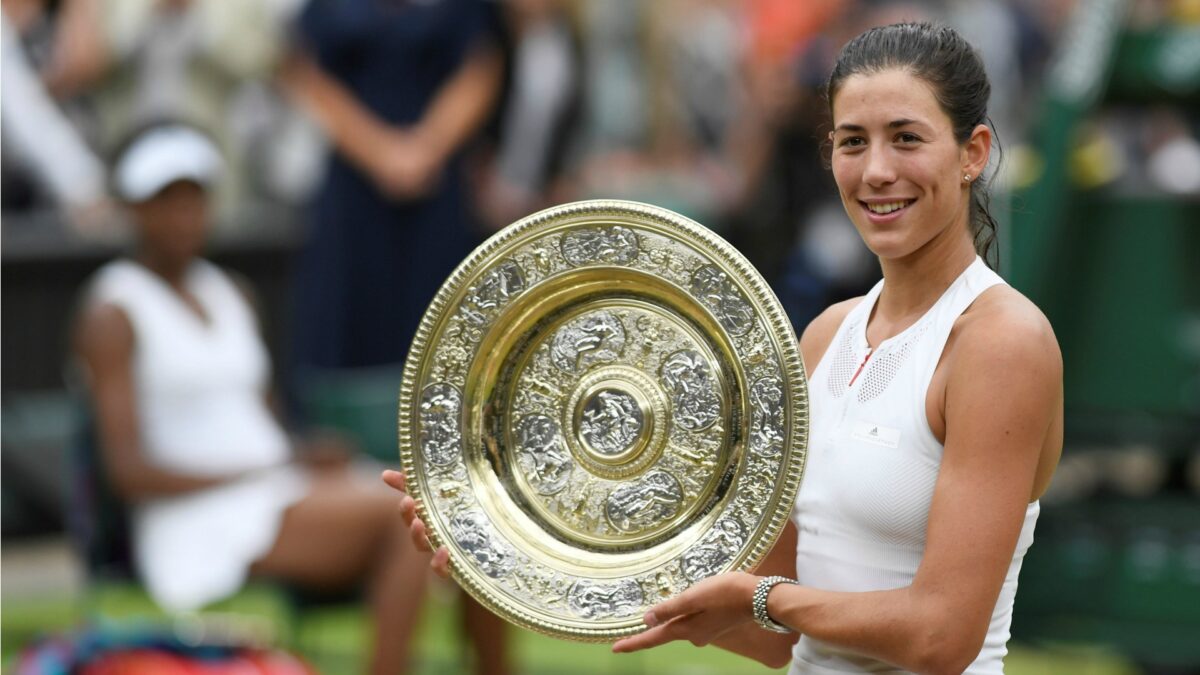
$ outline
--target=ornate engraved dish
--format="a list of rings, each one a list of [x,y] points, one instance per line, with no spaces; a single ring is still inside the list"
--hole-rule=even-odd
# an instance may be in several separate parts
[[[803,470],[808,420],[804,370],[790,325],[767,286],[741,255],[705,228],[670,211],[629,201],[588,201],[551,208],[509,226],[475,251],[443,285],[421,323],[404,371],[399,413],[400,458],[432,540],[449,548],[451,571],[459,583],[485,605],[514,623],[552,635],[583,640],[609,640],[639,632],[644,610],[709,575],[752,567],[768,552],[789,516]]]

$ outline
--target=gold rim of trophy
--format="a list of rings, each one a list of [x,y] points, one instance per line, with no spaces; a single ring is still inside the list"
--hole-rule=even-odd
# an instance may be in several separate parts
[[[401,462],[433,545],[450,549],[450,569],[456,581],[486,607],[513,623],[556,637],[603,642],[642,631],[644,610],[710,575],[754,567],[771,548],[789,516],[803,474],[808,428],[806,377],[793,330],[772,291],[742,255],[711,231],[672,211],[632,201],[598,200],[561,205],[524,218],[493,236],[466,259],[442,286],[421,322],[406,362],[400,393],[399,436]]]

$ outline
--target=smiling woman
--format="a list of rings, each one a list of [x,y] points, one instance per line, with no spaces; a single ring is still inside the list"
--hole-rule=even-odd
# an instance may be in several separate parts
[[[987,164],[993,137],[985,116],[990,87],[979,56],[954,30],[929,24],[899,24],[869,30],[846,45],[829,80],[828,92],[834,125],[832,167],[844,207],[880,263],[884,279],[865,296],[831,306],[806,328],[800,346],[808,372],[810,424],[807,460],[790,527],[755,573],[727,573],[705,579],[645,614],[646,631],[615,643],[615,652],[636,651],[676,640],[721,646],[778,668],[790,662],[792,674],[887,673],[907,672],[1001,674],[1021,562],[1032,540],[1041,497],[1057,465],[1062,439],[1062,362],[1056,339],[1042,313],[984,264],[995,234],[978,177]],[[400,505],[418,547],[429,548],[411,497],[404,495]],[[436,571],[446,574],[447,552],[439,549],[432,558]],[[403,492],[404,475],[388,472],[384,480]]]
[[[831,134],[833,143],[832,166],[843,204],[867,245],[877,255],[888,260],[905,257],[927,246],[942,248],[956,245],[969,218],[972,184],[967,176],[977,176],[986,164],[992,136],[987,125],[979,124],[970,130],[964,143],[959,141],[953,123],[940,106],[929,83],[903,69],[857,72],[840,81],[833,107],[838,126]],[[877,105],[880,100],[890,101],[888,106]]]
[[[845,105],[884,100],[897,101],[893,106],[874,106],[874,111],[887,114],[886,125],[876,142],[886,142],[897,149],[918,149],[927,144],[940,144],[945,151],[971,152],[970,161],[959,157],[961,171],[945,179],[967,189],[971,232],[978,253],[987,261],[993,253],[996,224],[987,209],[986,181],[981,180],[992,142],[992,129],[988,126],[987,107],[991,89],[983,64],[973,48],[952,29],[924,24],[904,24],[869,31],[847,45],[830,75],[826,93],[836,120],[840,120],[830,138],[834,141],[836,158],[867,144],[866,127],[855,117],[871,110],[844,111],[843,117],[832,109],[836,100]],[[870,210],[888,212],[898,203],[912,200],[878,201],[862,199]],[[847,197],[846,187],[835,166],[835,173],[844,202]],[[842,91],[848,87],[858,90],[856,94]],[[857,211],[846,202],[851,217]]]

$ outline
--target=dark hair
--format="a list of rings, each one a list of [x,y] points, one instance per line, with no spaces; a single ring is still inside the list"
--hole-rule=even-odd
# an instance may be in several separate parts
[[[977,125],[983,123],[992,126],[986,113],[991,87],[981,58],[974,48],[955,30],[946,26],[927,23],[900,23],[870,29],[856,37],[844,46],[826,84],[826,96],[831,115],[834,96],[847,78],[857,74],[870,74],[896,68],[905,70],[929,83],[941,108],[950,119],[956,140],[961,144],[966,142]],[[998,267],[999,254],[994,249],[997,225],[989,210],[988,180],[981,176],[971,186],[970,224],[976,250],[992,268]]]

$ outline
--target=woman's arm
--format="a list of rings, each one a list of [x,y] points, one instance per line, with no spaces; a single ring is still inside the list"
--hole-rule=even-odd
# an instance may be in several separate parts
[[[944,456],[930,511],[925,554],[911,586],[895,590],[861,593],[831,592],[787,584],[776,586],[769,596],[768,614],[798,632],[921,673],[961,672],[978,655],[1021,529],[1040,455],[1061,409],[1061,356],[1048,323],[1031,304],[1008,297],[988,302],[961,332],[947,366],[944,410],[947,423]],[[653,610],[657,627],[617,644],[620,652],[716,631],[720,625],[744,623],[749,613],[751,585],[733,575],[722,575],[683,593]]]
[[[145,459],[139,438],[132,368],[134,335],[131,324],[123,311],[112,305],[99,305],[85,312],[77,325],[74,340],[76,352],[86,367],[86,377],[96,422],[97,441],[110,480],[122,498],[133,501],[185,493],[214,486],[228,481],[237,476],[192,476],[161,469]]]
[[[700,582],[676,598],[656,606],[645,618],[650,630],[614,644],[614,652],[633,651],[675,640],[688,640],[698,646],[710,643],[759,661],[771,667],[783,667],[790,659],[790,650],[796,639],[795,633],[781,634],[764,630],[754,622],[751,612],[751,598],[760,576],[794,577],[796,573],[795,553],[798,533],[790,521],[772,551],[752,574],[740,572],[720,575]],[[807,326],[800,339],[802,357],[809,374],[815,369],[846,315],[862,298],[855,298],[830,306]],[[718,599],[725,603],[721,608],[710,603]]]
[[[791,661],[791,649],[798,637],[795,633],[777,633],[764,630],[752,621],[741,623],[713,641],[714,645],[760,662],[772,668],[781,668]],[[796,573],[796,556],[797,534],[794,524],[790,520],[771,551],[750,577],[757,583],[758,576],[777,576],[794,577]]]
[[[340,154],[362,171],[374,178],[378,172],[378,161],[383,152],[388,130],[386,122],[358,100],[353,93],[340,82],[328,74],[308,56],[301,52],[293,52],[284,61],[278,74],[278,82],[283,90],[312,117]]]
[[[426,146],[431,157],[435,159],[438,167],[462,147],[485,122],[498,95],[503,64],[499,49],[486,40],[475,46],[455,73],[439,90],[412,133]]]
[[[477,46],[450,79],[438,90],[421,120],[410,127],[392,126],[364,104],[343,84],[325,72],[308,56],[297,52],[287,59],[279,75],[282,87],[312,115],[340,153],[371,178],[381,191],[396,199],[409,199],[422,196],[435,187],[443,167],[449,159],[484,122],[498,92],[501,64],[499,52],[489,44]]]
[[[57,99],[63,100],[84,92],[99,82],[113,64],[113,55],[105,36],[103,27],[104,9],[100,0],[66,0],[60,7],[57,31],[51,48],[50,58],[43,75],[47,87]]]

